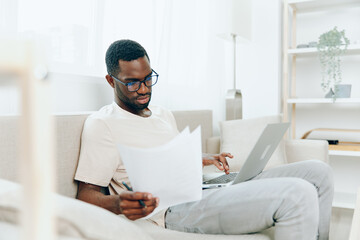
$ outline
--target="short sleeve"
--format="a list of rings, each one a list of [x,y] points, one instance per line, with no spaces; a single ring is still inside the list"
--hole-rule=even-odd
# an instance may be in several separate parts
[[[120,160],[119,152],[118,152],[109,128],[106,124],[104,120],[95,117],[89,116],[85,122],[82,135],[81,146],[79,161],[75,177],[76,180],[104,187],[108,186],[118,167]]]

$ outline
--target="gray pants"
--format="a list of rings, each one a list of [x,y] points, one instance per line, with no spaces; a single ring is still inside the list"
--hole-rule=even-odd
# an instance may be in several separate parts
[[[287,240],[291,239],[302,240],[328,239],[333,195],[333,180],[331,168],[325,163],[315,160],[309,160],[285,165],[265,171],[249,181],[223,188],[204,190],[202,199],[198,201],[177,205],[168,209],[165,220],[166,228],[180,231],[213,234],[242,234],[259,232],[275,225],[275,240]]]

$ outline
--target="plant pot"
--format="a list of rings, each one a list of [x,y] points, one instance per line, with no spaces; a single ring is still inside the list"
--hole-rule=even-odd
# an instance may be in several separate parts
[[[329,91],[325,96],[325,98],[350,98],[351,94],[351,84],[338,84],[337,86],[336,84],[337,91],[335,96],[334,90],[332,87]]]

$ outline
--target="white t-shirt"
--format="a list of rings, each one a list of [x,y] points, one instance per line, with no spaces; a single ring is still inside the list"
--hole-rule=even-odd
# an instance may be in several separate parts
[[[157,146],[164,144],[174,138],[180,132],[178,132],[175,120],[171,112],[160,107],[156,106],[148,106],[153,115],[146,117],[141,117],[124,110],[118,106],[114,101],[113,103],[102,108],[88,117],[85,123],[82,135],[80,156],[75,178],[76,180],[100,186],[109,188],[111,194],[119,194],[126,189],[122,184],[123,181],[130,185],[128,177],[116,145],[118,143],[131,146],[145,148]],[[151,218],[159,225],[164,226],[164,211]]]

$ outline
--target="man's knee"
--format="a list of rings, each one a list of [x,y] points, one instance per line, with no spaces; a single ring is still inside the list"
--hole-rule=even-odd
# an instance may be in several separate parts
[[[297,218],[301,221],[308,221],[312,222],[317,225],[318,223],[319,209],[318,194],[315,186],[307,181],[297,178],[286,178],[287,185],[287,189],[286,194],[283,195],[283,206],[281,206],[282,217],[286,218],[291,216]]]
[[[317,197],[318,195],[315,186],[309,182],[305,180],[298,178],[289,178],[288,182],[290,186],[290,189],[289,189],[291,196],[295,196],[295,199],[302,200],[301,202],[306,202],[306,198],[310,203],[312,202],[316,202],[318,201]]]
[[[309,170],[314,176],[318,176],[321,179],[326,179],[326,182],[330,183],[328,184],[333,184],[333,172],[331,167],[326,163],[322,161],[318,160],[307,160],[309,161],[305,161]]]
[[[312,184],[305,180],[297,178],[288,178],[288,194],[285,194],[283,200],[291,211],[295,211],[298,215],[304,214],[310,216],[314,216],[318,215],[319,208],[318,197],[318,193],[316,187]]]
[[[332,170],[330,166],[326,163],[320,160],[308,160],[303,162],[307,162],[311,167],[313,169],[316,171],[330,173],[332,173]]]

